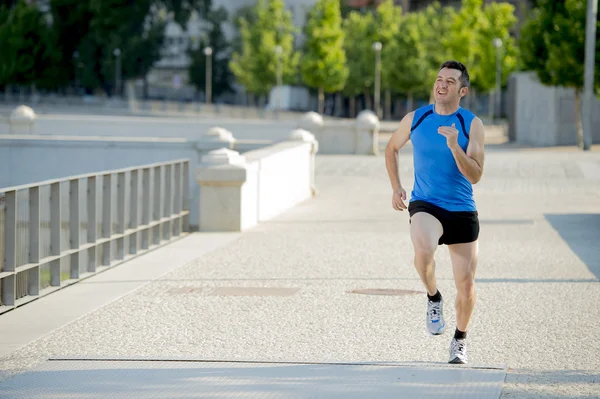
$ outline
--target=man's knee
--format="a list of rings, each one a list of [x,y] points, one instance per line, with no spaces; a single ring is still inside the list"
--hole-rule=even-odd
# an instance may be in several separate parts
[[[458,277],[456,280],[456,286],[458,295],[467,298],[471,298],[475,296],[475,285],[474,276],[469,273]]]
[[[437,242],[433,242],[433,240],[428,237],[413,237],[413,243],[415,256],[419,261],[423,261],[427,262],[433,259],[435,252],[437,248]]]
[[[429,214],[423,213],[417,213],[412,217],[411,230],[411,237],[414,247],[415,255],[418,259],[427,260],[432,258],[438,246],[439,237],[442,235],[442,227],[439,221]]]

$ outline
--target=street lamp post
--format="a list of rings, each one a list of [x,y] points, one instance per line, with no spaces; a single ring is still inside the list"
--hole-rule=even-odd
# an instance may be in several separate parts
[[[594,62],[596,43],[596,26],[598,7],[598,0],[588,0],[587,5],[586,30],[585,49],[584,90],[582,116],[583,124],[582,150],[590,150],[592,143],[592,131],[593,127],[592,118],[592,106],[594,99]]]
[[[381,69],[381,57],[382,43],[376,41],[373,45],[373,49],[376,55],[375,72],[374,104],[375,112],[378,118],[381,118],[380,107],[380,91]]]
[[[118,47],[114,50],[114,54],[116,58],[115,82],[115,95],[120,94],[121,80],[121,51]]]
[[[206,104],[211,104],[212,98],[212,51],[213,53],[212,47],[206,46],[203,51],[206,57],[205,83],[206,99]]]
[[[496,90],[495,109],[496,107],[495,115],[495,119],[500,117],[501,111],[501,55],[502,41],[500,38],[496,38],[493,40],[493,44],[496,49]]]
[[[276,90],[276,102],[277,116],[281,105],[281,98],[282,74],[282,55],[283,51],[282,46],[278,45],[275,48],[276,59],[277,63],[276,80],[277,80],[276,85],[277,85]]]

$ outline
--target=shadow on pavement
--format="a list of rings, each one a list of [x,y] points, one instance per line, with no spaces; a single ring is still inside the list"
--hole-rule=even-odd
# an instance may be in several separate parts
[[[573,251],[596,277],[600,279],[600,214],[545,214],[545,218],[560,235]]]
[[[526,399],[541,398],[564,399],[598,399],[598,382],[600,379],[600,372],[597,370],[544,370],[522,369],[509,369],[506,376],[505,385],[502,392],[502,398],[519,398]],[[573,394],[556,392],[555,387],[560,387],[562,391],[570,391],[574,392]]]

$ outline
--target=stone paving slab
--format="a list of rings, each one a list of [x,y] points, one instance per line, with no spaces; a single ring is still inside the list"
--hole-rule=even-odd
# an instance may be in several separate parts
[[[96,311],[0,359],[0,368],[5,377],[27,371],[52,357],[194,357],[209,359],[273,362],[357,362],[446,363],[451,333],[432,338],[425,333],[425,292],[413,266],[407,213],[391,209],[391,191],[382,156],[317,156],[317,184],[319,195],[269,222],[257,226],[224,247],[220,247]],[[596,304],[600,294],[600,183],[594,165],[600,165],[600,152],[512,151],[492,147],[486,156],[485,176],[475,189],[482,227],[476,287],[478,298],[468,337],[471,365],[502,364],[508,367],[502,398],[600,398],[600,307]],[[454,330],[454,284],[447,248],[441,247],[436,254],[438,282],[444,298],[448,331]],[[292,295],[224,295],[237,287],[292,289]],[[411,151],[403,151],[400,156],[401,177],[406,188],[412,187]],[[416,291],[405,295],[363,295],[351,291],[369,289]]]
[[[318,364],[195,361],[191,360],[153,360],[120,359],[103,360],[67,359],[56,361],[49,361],[24,374],[18,376],[3,384],[3,394],[13,399],[41,399],[63,397],[71,397],[128,399],[223,398],[303,399],[350,398],[376,398],[404,397],[416,399],[498,399],[506,373],[505,368],[441,367],[437,365],[402,365],[390,363]]]

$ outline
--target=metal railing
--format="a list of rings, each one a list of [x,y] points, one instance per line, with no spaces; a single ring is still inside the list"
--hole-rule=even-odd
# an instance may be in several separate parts
[[[115,265],[180,236],[189,230],[189,174],[190,162],[186,159],[63,178],[15,187],[0,189],[0,314],[18,306]]]

